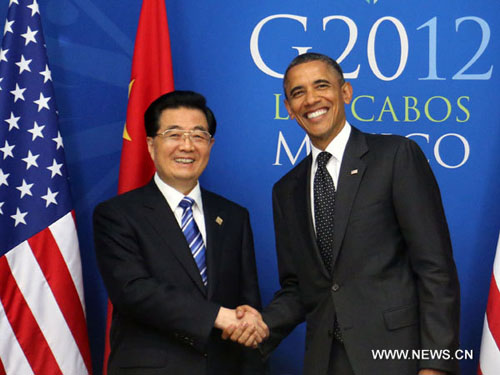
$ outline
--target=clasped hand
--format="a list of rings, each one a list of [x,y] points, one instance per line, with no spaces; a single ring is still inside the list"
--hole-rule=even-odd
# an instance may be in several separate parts
[[[224,340],[229,339],[247,347],[255,348],[264,340],[269,336],[269,330],[267,326],[264,322],[260,313],[255,309],[247,305],[243,305],[234,310],[222,307],[221,308],[215,322],[215,327],[220,329],[223,331],[221,336]]]

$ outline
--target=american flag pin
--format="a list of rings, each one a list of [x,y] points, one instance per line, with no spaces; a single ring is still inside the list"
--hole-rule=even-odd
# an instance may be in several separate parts
[[[351,170],[350,174],[353,175],[359,174],[358,173],[358,169],[353,169],[355,170]]]
[[[222,225],[223,221],[223,220],[222,218],[218,216],[215,220],[218,225]]]

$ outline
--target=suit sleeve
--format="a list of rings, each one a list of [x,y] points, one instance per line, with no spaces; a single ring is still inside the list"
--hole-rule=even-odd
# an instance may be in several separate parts
[[[437,183],[425,156],[417,145],[412,141],[406,140],[398,149],[394,165],[393,200],[399,224],[408,249],[412,268],[416,278],[419,303],[421,348],[433,350],[449,350],[452,356],[459,345],[459,323],[460,301],[459,285],[448,228]],[[420,360],[420,368],[429,368],[438,369],[454,373],[458,371],[457,360]]]
[[[94,213],[94,236],[96,252],[99,268],[108,292],[109,297],[115,309],[126,318],[173,336],[203,352],[220,306],[210,302],[197,295],[184,290],[175,285],[169,285],[154,278],[150,273],[141,253],[138,241],[137,230],[128,219],[126,213],[115,205],[105,203],[98,205]]]
[[[261,304],[261,299],[258,281],[256,263],[254,249],[253,237],[248,212],[246,209],[243,222],[242,220],[243,231],[241,249],[242,255],[241,259],[240,288],[240,300],[239,304],[246,304],[251,306],[260,311],[262,307]],[[265,365],[262,357],[259,351],[247,348],[243,348],[243,360],[241,372],[242,375],[260,375],[265,374]]]
[[[258,281],[253,238],[252,230],[250,224],[248,212],[245,209],[245,216],[242,222],[242,238],[241,251],[242,255],[241,260],[240,287],[240,304],[246,304],[250,305],[258,310],[261,310],[261,299]]]
[[[305,320],[305,309],[301,301],[299,291],[298,278],[293,259],[295,257],[290,252],[292,248],[288,234],[289,230],[280,204],[280,196],[275,185],[273,189],[273,209],[278,267],[280,284],[281,288],[274,296],[272,301],[264,310],[263,317],[270,330],[270,338],[263,344],[261,349],[266,358],[294,328]]]

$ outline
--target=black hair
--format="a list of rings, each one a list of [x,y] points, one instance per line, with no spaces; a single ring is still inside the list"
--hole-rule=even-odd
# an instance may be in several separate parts
[[[285,85],[287,80],[287,76],[290,69],[298,65],[309,62],[314,61],[321,61],[325,63],[333,69],[339,76],[341,84],[345,83],[343,72],[339,64],[333,59],[328,56],[319,53],[309,52],[310,53],[301,54],[294,58],[288,66],[285,73],[283,81],[283,86],[286,98],[287,94],[285,89]]]
[[[144,117],[145,130],[148,137],[154,137],[160,128],[159,119],[163,111],[167,109],[176,109],[181,108],[198,109],[205,115],[208,125],[208,130],[212,137],[214,136],[216,129],[216,120],[214,114],[206,104],[206,100],[204,96],[198,93],[191,91],[185,91],[177,90],[162,95],[151,103],[145,112]]]

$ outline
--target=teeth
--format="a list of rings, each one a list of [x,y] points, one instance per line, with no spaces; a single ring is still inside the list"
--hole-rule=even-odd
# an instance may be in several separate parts
[[[181,158],[176,158],[175,161],[179,163],[190,164],[188,163],[193,163],[194,161],[193,159]]]
[[[316,111],[311,113],[307,114],[307,118],[309,119],[316,118],[326,113],[328,111],[325,109],[320,109]]]

